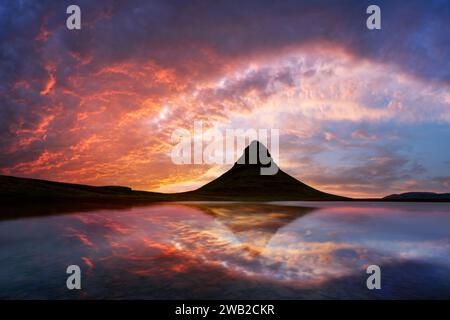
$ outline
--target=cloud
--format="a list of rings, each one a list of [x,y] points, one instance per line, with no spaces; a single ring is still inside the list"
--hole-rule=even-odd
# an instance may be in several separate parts
[[[424,123],[449,124],[449,62],[448,21],[450,6],[442,1],[404,3],[400,1],[381,2],[383,20],[381,32],[369,31],[365,28],[367,2],[297,1],[245,1],[237,4],[226,1],[203,2],[199,1],[136,1],[123,2],[105,1],[98,3],[79,1],[82,12],[82,30],[68,31],[65,27],[65,9],[70,3],[62,1],[32,1],[10,2],[0,5],[0,167],[1,173],[93,184],[123,184],[142,189],[158,189],[167,184],[195,187],[224,168],[206,166],[185,170],[172,164],[168,155],[171,149],[170,134],[176,128],[192,129],[193,121],[203,120],[206,126],[225,128],[281,128],[285,146],[281,151],[281,165],[322,187],[329,187],[331,182],[304,175],[306,163],[314,173],[326,162],[331,172],[342,169],[348,180],[330,175],[335,181],[335,190],[347,183],[352,183],[374,170],[391,172],[376,179],[377,186],[367,192],[382,192],[382,185],[393,186],[416,173],[404,168],[417,163],[424,167],[422,181],[440,177],[425,164],[406,148],[402,156],[395,155],[387,163],[371,160],[364,166],[355,160],[363,154],[379,156],[380,144],[389,144],[395,135],[400,147],[408,145],[406,126]],[[348,167],[328,161],[332,150],[336,158],[355,151],[355,159],[349,160]],[[449,158],[443,149],[436,157]],[[353,167],[357,175],[349,175]]]

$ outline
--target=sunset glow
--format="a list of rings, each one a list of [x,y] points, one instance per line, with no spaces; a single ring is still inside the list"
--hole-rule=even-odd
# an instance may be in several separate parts
[[[0,5],[1,54],[0,73],[0,174],[97,185],[124,185],[140,190],[172,192],[192,190],[215,178],[230,167],[211,165],[177,166],[170,160],[171,134],[177,127],[192,130],[194,121],[203,121],[206,126],[224,130],[228,128],[280,128],[280,167],[291,175],[314,187],[327,192],[352,197],[372,197],[408,191],[448,192],[450,185],[450,53],[447,5],[437,1],[410,4],[410,10],[400,10],[402,2],[390,1],[384,6],[383,30],[371,32],[365,29],[365,1],[358,5],[326,4],[319,13],[311,4],[286,1],[274,11],[272,2],[262,6],[260,1],[247,1],[240,6],[230,6],[228,1],[211,1],[204,5],[195,1],[102,1],[98,3],[79,1],[83,11],[83,29],[74,31],[65,30],[65,2],[23,4],[27,1]],[[23,17],[12,18],[10,12],[20,12]],[[85,263],[92,268],[92,262],[86,257]],[[78,235],[79,241],[89,241]]]

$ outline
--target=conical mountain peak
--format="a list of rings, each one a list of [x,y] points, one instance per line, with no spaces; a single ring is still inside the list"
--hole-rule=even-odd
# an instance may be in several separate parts
[[[226,172],[219,177],[200,188],[190,193],[190,194],[203,197],[213,197],[217,199],[264,200],[342,200],[344,198],[319,191],[305,184],[289,175],[278,168],[265,145],[255,139],[245,148],[242,155],[230,170]],[[267,175],[262,172],[268,167],[272,167],[276,167],[272,174]]]
[[[244,150],[242,155],[237,161],[234,165],[249,165],[266,166],[270,166],[273,160],[269,151],[265,145],[257,140],[253,140]]]

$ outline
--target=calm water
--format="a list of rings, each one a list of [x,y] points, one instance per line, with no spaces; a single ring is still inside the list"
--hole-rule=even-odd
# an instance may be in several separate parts
[[[82,298],[177,299],[203,298],[220,299],[268,299],[403,298],[450,298],[450,204],[346,203],[280,202],[264,204],[218,203],[162,204],[118,210],[103,210],[0,221],[0,298],[37,298],[78,299]],[[78,264],[82,270],[82,290],[66,290],[66,267],[72,264]],[[382,290],[367,290],[365,268],[372,264],[380,265],[382,273]]]

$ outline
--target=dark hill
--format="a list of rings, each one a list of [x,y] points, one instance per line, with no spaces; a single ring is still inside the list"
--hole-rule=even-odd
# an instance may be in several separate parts
[[[69,200],[87,200],[91,201],[102,200],[126,200],[130,199],[134,200],[139,199],[146,200],[148,199],[163,200],[164,194],[151,192],[133,191],[130,187],[114,186],[91,186],[87,185],[66,183],[43,180],[0,175],[0,200],[8,200],[12,201],[25,199],[31,201],[36,200],[43,201],[52,199]]]
[[[383,198],[383,200],[398,201],[450,201],[450,193],[444,193],[440,194],[431,192],[407,192],[409,193],[396,194],[390,195]]]
[[[269,168],[272,162],[274,166],[276,166],[269,152],[265,146],[257,141],[253,141],[244,151],[243,155],[234,165],[231,169],[219,177],[189,194],[200,196],[218,198],[227,198],[239,200],[262,200],[266,201],[275,200],[345,200],[346,198],[322,192],[307,185],[287,174],[277,167],[278,169],[277,173],[273,175],[261,175],[261,168]],[[258,157],[250,158],[250,151],[252,148],[259,154],[266,154],[270,162],[262,161],[267,164],[262,163]]]

